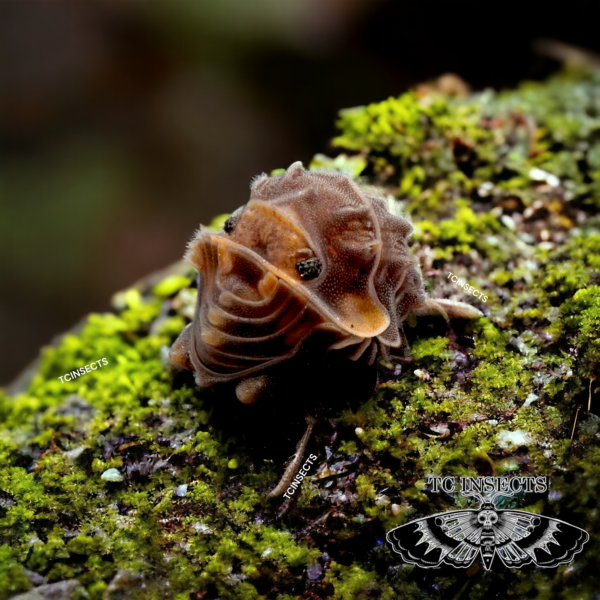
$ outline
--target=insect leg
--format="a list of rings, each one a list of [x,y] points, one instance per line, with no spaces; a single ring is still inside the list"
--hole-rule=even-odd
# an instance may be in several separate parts
[[[419,316],[430,316],[441,315],[448,323],[451,318],[466,319],[471,319],[483,316],[483,314],[476,308],[466,303],[453,301],[444,299],[434,299],[428,298],[425,303],[425,307],[411,310],[412,315]]]

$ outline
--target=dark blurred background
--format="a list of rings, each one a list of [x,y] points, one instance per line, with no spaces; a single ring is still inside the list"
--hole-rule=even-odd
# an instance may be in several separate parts
[[[380,100],[447,72],[457,73],[475,89],[512,87],[525,78],[542,79],[559,68],[559,62],[533,42],[545,37],[600,53],[599,1],[548,1],[258,0],[108,0],[100,1],[0,0],[0,384],[8,383],[37,353],[39,347],[78,321],[86,312],[108,310],[110,295],[144,275],[179,259],[195,227],[246,202],[250,177],[301,160],[306,164],[315,152],[329,152],[337,109]]]

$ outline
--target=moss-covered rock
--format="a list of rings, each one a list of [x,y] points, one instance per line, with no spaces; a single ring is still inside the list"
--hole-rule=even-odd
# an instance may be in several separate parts
[[[90,598],[439,598],[593,598],[600,587],[600,528],[597,499],[600,494],[600,403],[597,380],[600,363],[600,74],[567,74],[498,95],[490,91],[465,98],[413,92],[372,105],[342,111],[335,145],[346,152],[333,159],[317,154],[311,167],[349,172],[362,183],[375,186],[415,224],[413,254],[419,258],[429,295],[473,303],[486,317],[450,329],[441,318],[423,319],[406,328],[412,356],[382,366],[376,395],[360,407],[348,406],[318,430],[312,448],[320,464],[304,481],[286,512],[264,494],[281,474],[283,457],[293,453],[293,431],[287,448],[257,452],[257,440],[274,434],[254,420],[255,437],[240,435],[219,417],[219,407],[233,400],[217,390],[196,390],[191,375],[174,371],[166,351],[192,315],[195,302],[194,273],[182,263],[114,297],[114,313],[91,315],[81,327],[44,351],[38,370],[18,394],[0,394],[0,599],[65,581]],[[529,567],[513,572],[496,563],[492,573],[475,564],[463,573],[445,567],[431,572],[403,565],[384,543],[386,531],[415,517],[450,509],[467,500],[432,493],[425,476],[511,474],[550,475],[552,493],[515,498],[516,505],[573,523],[590,531],[590,541],[573,564],[549,571]],[[486,295],[486,303],[451,282],[450,271]],[[58,378],[103,358],[108,363],[66,382]]]

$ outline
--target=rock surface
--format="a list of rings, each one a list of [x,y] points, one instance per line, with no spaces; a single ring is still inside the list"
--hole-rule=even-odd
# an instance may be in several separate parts
[[[196,390],[190,374],[178,372],[165,352],[192,316],[196,292],[192,270],[180,264],[115,296],[113,313],[90,315],[83,327],[44,350],[39,367],[16,395],[0,394],[0,598],[72,598],[48,595],[47,590],[79,590],[90,598],[313,598],[594,598],[600,586],[598,498],[600,494],[600,401],[598,377],[600,361],[600,75],[576,73],[497,94],[490,91],[467,97],[448,97],[429,87],[378,103],[341,112],[335,145],[345,153],[332,160],[317,154],[310,168],[341,170],[372,186],[414,223],[412,255],[418,256],[430,296],[470,302],[486,317],[450,329],[441,318],[424,318],[406,328],[411,355],[381,366],[376,396],[358,408],[351,402],[317,427],[310,449],[319,459],[288,506],[266,498],[298,441],[301,422],[272,422],[259,409],[244,411],[227,390]],[[490,573],[477,562],[463,573],[448,567],[427,571],[404,565],[385,544],[386,531],[409,520],[466,505],[467,499],[432,493],[425,476],[436,475],[549,475],[551,493],[514,497],[510,505],[570,522],[589,531],[591,539],[573,564],[549,570],[508,570],[496,562]],[[108,365],[62,384],[58,376],[106,357]],[[486,303],[451,281],[450,272],[487,296]]]

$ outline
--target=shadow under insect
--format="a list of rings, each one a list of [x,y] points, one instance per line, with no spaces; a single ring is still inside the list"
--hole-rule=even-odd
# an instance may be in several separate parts
[[[257,463],[270,460],[279,465],[287,461],[307,429],[307,417],[313,417],[317,422],[314,427],[313,437],[328,439],[335,433],[329,420],[337,418],[344,408],[355,409],[372,395],[376,385],[377,367],[362,361],[354,363],[335,353],[330,353],[324,356],[317,354],[309,341],[294,358],[273,367],[276,385],[255,404],[243,404],[236,398],[236,382],[227,383],[205,391],[202,397],[206,407],[211,411],[211,426],[218,430],[223,439],[234,438],[237,443],[244,446],[244,453]],[[313,439],[306,448],[319,455],[319,449]],[[182,374],[187,383],[190,376]]]

